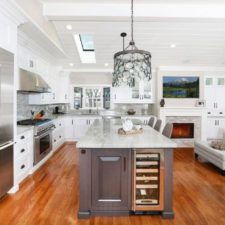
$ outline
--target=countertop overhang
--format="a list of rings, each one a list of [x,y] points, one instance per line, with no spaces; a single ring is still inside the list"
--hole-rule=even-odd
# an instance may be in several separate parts
[[[130,148],[134,149],[139,148],[176,148],[177,144],[173,141],[155,130],[151,127],[147,125],[142,126],[143,128],[143,133],[139,134],[125,135],[118,135],[118,129],[122,127],[121,120],[103,120],[105,119],[99,120],[98,119],[94,121],[93,125],[89,128],[84,137],[79,140],[76,146],[81,149],[84,148],[88,149],[91,148]]]

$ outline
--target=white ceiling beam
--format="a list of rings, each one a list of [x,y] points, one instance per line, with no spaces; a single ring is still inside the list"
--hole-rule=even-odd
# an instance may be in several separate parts
[[[115,20],[122,19],[126,19],[130,18],[130,4],[114,4],[84,3],[44,3],[43,8],[43,14],[50,20],[86,20],[91,18],[96,20],[111,19]],[[172,4],[134,4],[134,12],[135,18],[143,19],[148,18],[155,19],[166,18],[173,19],[177,18],[184,19],[225,19],[225,5],[211,5],[207,4],[203,5],[194,5],[188,4],[184,5]]]
[[[89,73],[94,72],[98,73],[96,72],[112,73],[113,71],[113,69],[100,69],[102,68],[96,69],[84,69],[68,68],[69,69],[64,68],[63,70],[62,68],[62,71],[67,72],[75,72],[84,73],[91,72]]]

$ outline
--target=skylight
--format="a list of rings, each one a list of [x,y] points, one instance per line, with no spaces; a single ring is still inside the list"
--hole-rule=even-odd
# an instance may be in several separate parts
[[[81,34],[79,35],[83,51],[94,51],[94,45],[93,36],[86,34]]]
[[[90,64],[95,63],[96,63],[96,59],[95,55],[94,44],[93,36],[88,34],[74,34],[74,40],[76,44],[79,55],[82,63]]]

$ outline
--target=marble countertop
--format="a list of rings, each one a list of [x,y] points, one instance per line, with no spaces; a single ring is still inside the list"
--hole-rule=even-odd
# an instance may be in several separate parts
[[[93,118],[91,117],[98,118],[96,117],[102,118],[104,116],[113,116],[130,117],[148,117],[153,116],[155,115],[149,114],[144,114],[138,113],[133,115],[129,115],[125,113],[114,112],[110,113],[102,113],[102,112],[98,114],[86,114],[86,113],[84,114],[80,112],[67,112],[69,113],[61,114],[53,114],[48,118],[55,119],[65,117],[86,117]]]
[[[121,120],[96,120],[93,124],[88,130],[83,138],[81,138],[78,142],[76,146],[79,148],[176,148],[177,144],[170,139],[167,138],[160,133],[156,131],[152,128],[148,126],[143,126],[143,133],[139,134],[128,135],[126,136],[118,134],[118,129],[122,127]]]
[[[26,126],[28,125],[25,126],[21,125],[17,125],[17,135],[19,135],[27,131],[35,129],[34,128],[34,126]]]

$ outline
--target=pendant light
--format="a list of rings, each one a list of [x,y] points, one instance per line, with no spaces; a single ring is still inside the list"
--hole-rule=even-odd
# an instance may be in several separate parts
[[[151,80],[152,77],[151,72],[151,56],[150,52],[138,49],[135,44],[134,39],[133,22],[134,24],[133,16],[134,12],[133,7],[133,0],[131,0],[131,40],[126,48],[123,47],[123,50],[114,54],[114,65],[113,80],[113,84],[111,84],[115,87],[122,86],[126,86],[133,87],[137,78],[140,81],[147,81]],[[125,33],[120,34],[123,38],[123,44],[124,46],[124,41]]]

